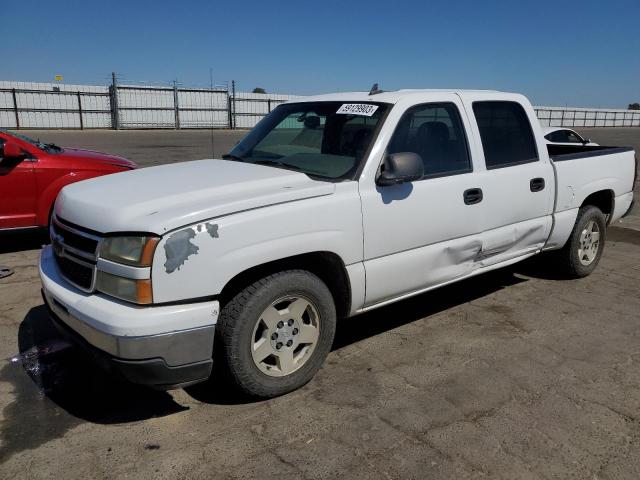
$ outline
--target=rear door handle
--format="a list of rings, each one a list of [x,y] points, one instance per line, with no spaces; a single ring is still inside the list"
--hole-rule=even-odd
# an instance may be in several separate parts
[[[481,202],[483,198],[483,194],[482,189],[478,188],[472,188],[464,191],[463,195],[464,203],[467,205],[471,205],[476,204]]]
[[[537,192],[542,191],[545,187],[545,182],[544,178],[535,178],[530,180],[530,188],[531,192]]]

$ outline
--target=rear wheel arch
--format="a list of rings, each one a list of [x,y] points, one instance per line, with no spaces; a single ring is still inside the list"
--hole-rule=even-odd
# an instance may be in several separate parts
[[[614,210],[615,196],[613,190],[601,190],[588,195],[581,204],[581,208],[589,206],[597,207],[605,216],[607,223]]]
[[[276,273],[287,270],[305,270],[315,275],[326,284],[334,300],[338,318],[348,316],[351,308],[351,293],[349,277],[344,263],[339,255],[328,251],[317,251],[284,258],[268,262],[250,268],[236,275],[226,283],[219,295],[220,300],[223,305],[230,301],[237,293],[257,280]]]

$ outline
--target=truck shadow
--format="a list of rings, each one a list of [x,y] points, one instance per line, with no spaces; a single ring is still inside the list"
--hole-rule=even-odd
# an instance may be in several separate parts
[[[439,313],[448,309],[486,296],[509,286],[526,281],[526,279],[516,276],[514,268],[506,268],[458,282],[372,311],[355,317],[339,321],[332,350],[338,350],[365,339]]]
[[[469,279],[386,306],[352,318],[339,320],[333,345],[332,351],[339,350],[367,338],[382,334],[393,329],[436,314],[458,305],[475,300],[495,292],[503,288],[523,282],[528,280],[515,275],[515,269],[507,268]],[[186,390],[196,400],[211,404],[231,404],[240,402],[245,403],[253,400],[240,396],[225,388],[213,389],[204,384],[194,386]]]
[[[0,380],[11,384],[13,400],[4,407],[3,414],[4,420],[0,428],[0,463],[16,452],[35,448],[53,439],[62,437],[67,431],[85,421],[100,424],[113,424],[133,422],[172,414],[188,409],[175,402],[170,394],[120,382],[97,370],[83,352],[67,345],[50,321],[46,308],[42,305],[30,310],[20,325],[17,340],[20,354],[4,362],[0,369]]]
[[[45,244],[49,244],[49,236],[47,230],[38,228],[26,230],[0,232],[0,254],[12,253],[30,250],[38,250]]]
[[[119,381],[97,369],[83,351],[67,346],[49,319],[46,308],[42,305],[30,310],[19,327],[18,342],[20,355],[5,364],[0,370],[0,379],[12,384],[14,400],[3,410],[5,421],[0,432],[0,438],[10,451],[33,448],[61,435],[82,422],[102,424],[126,423],[170,415],[188,409],[175,401],[171,394]],[[333,350],[338,350],[354,343],[426,317],[434,315],[457,305],[477,299],[526,280],[514,274],[514,269],[505,269],[473,278],[349,319],[339,321]],[[223,405],[246,403],[256,401],[217,384],[219,388],[212,387],[221,379],[216,375],[211,382],[187,388],[186,392],[194,399],[208,404]],[[28,434],[24,433],[25,424],[32,425]]]

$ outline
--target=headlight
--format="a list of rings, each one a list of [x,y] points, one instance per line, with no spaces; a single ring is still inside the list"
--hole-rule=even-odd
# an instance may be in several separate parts
[[[100,250],[100,257],[115,262],[138,267],[147,267],[151,266],[154,252],[159,241],[159,237],[142,236],[122,236],[120,237],[108,237],[103,240]]]
[[[113,269],[113,265],[109,268],[101,267],[99,260],[96,281],[96,289],[103,293],[127,301],[139,304],[149,304],[153,303],[151,282],[151,278],[140,278],[141,269],[148,271],[151,266],[155,249],[161,238],[153,236],[115,236],[103,238],[100,248],[99,258],[126,266]],[[149,274],[145,273],[145,277]]]
[[[151,279],[137,279],[126,278],[110,274],[103,271],[98,271],[96,281],[96,289],[106,294],[123,300],[140,304],[150,304],[153,302],[151,285]]]

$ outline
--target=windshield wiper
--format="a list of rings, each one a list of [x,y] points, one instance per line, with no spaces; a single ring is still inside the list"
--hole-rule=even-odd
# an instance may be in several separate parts
[[[229,160],[237,161],[241,162],[245,162],[245,160],[243,158],[233,154],[224,154],[223,156],[222,154],[222,159]]]
[[[269,159],[263,159],[261,160],[257,160],[252,163],[256,163],[254,164],[268,165],[287,169],[298,170],[302,170],[300,167],[286,163],[275,160]]]

